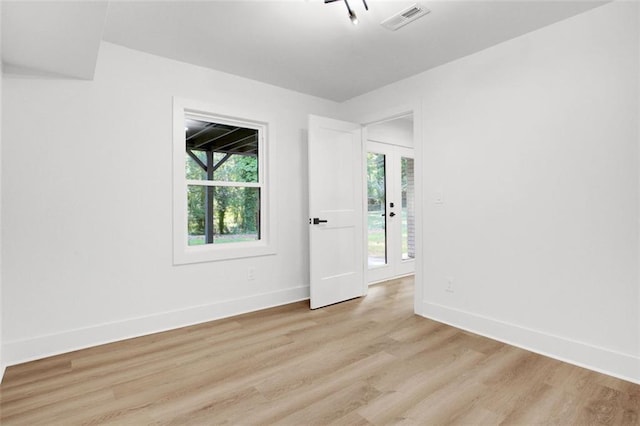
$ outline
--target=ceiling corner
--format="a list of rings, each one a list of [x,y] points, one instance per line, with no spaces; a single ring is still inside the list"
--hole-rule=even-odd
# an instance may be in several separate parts
[[[2,62],[9,69],[18,73],[22,70],[29,70],[29,74],[37,73],[89,80],[93,79],[108,8],[108,1],[68,1],[36,2],[2,1]]]

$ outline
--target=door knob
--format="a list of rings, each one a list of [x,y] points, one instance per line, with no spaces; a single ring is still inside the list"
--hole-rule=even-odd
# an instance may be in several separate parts
[[[323,220],[318,218],[313,218],[313,222],[311,222],[315,225],[317,225],[321,223],[325,223],[329,222],[327,220]]]
[[[394,217],[396,214],[393,212],[389,213],[390,218],[391,217]]]

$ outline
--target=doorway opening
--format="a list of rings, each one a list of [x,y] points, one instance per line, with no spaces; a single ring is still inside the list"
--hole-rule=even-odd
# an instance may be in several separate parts
[[[366,153],[366,224],[367,282],[372,284],[415,273],[416,242],[415,233],[416,214],[415,191],[415,176],[413,114],[408,114],[367,125],[365,145]]]

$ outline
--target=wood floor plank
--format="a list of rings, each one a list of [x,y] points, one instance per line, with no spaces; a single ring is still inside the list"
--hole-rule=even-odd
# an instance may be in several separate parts
[[[298,411],[303,410],[317,401],[325,399],[358,381],[363,377],[367,377],[375,372],[389,367],[397,362],[397,358],[383,352],[374,354],[362,359],[345,365],[330,376],[318,377],[313,381],[297,388],[293,392],[282,395],[266,404],[254,408],[251,412],[234,419],[236,422],[254,424],[269,424],[294,415]]]
[[[401,425],[449,424],[514,425],[543,424],[566,425],[640,425],[640,386],[552,359],[413,315],[413,278],[404,278],[371,287],[367,297],[311,311],[305,301],[216,321],[86,349],[8,368],[0,390],[0,424],[5,425],[198,425],[221,424],[262,425],[266,424]]]
[[[440,365],[433,369],[425,369],[416,371],[414,375],[404,380],[394,389],[386,391],[384,395],[377,399],[375,404],[371,404],[357,411],[365,419],[378,424],[384,424],[405,418],[405,413],[417,404],[452,381],[466,368],[479,361],[481,355],[475,351],[465,350],[459,354],[453,357],[447,362]]]

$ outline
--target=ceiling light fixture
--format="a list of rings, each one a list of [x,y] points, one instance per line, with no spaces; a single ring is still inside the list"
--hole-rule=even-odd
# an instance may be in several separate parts
[[[348,12],[348,16],[351,22],[355,25],[357,25],[359,21],[355,13],[351,8],[348,2],[348,0],[343,0],[346,6]],[[367,0],[363,0],[364,7],[368,12],[368,5],[366,1]],[[325,4],[334,2],[340,0],[324,0]]]
[[[347,0],[344,0],[346,5],[347,5],[348,13],[350,19],[352,23],[352,24],[356,25],[358,24],[358,20],[356,14],[350,8],[348,4]]]

